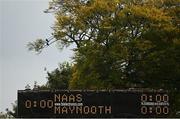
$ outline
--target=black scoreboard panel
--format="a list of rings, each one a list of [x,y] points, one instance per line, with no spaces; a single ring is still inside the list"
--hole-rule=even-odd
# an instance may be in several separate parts
[[[133,118],[140,117],[167,117],[170,112],[170,106],[168,93],[164,91],[142,91],[120,90],[107,91],[103,90],[99,91],[95,91],[87,90],[89,91],[76,90],[68,91],[70,90],[54,91],[46,91],[22,90],[18,92],[18,117],[42,117],[46,118],[51,117],[63,118],[67,117],[68,118],[72,117],[79,118],[88,117],[88,118],[92,117],[109,118],[109,117],[116,118],[135,117]]]

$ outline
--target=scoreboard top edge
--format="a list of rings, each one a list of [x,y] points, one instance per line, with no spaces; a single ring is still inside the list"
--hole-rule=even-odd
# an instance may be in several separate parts
[[[156,92],[167,92],[165,93],[170,92],[168,90],[158,89],[160,90],[155,89],[157,90],[153,89],[137,89],[131,88],[133,89],[121,89],[107,90],[39,90],[35,89],[31,90],[30,89],[24,90],[18,90],[18,93],[29,92],[153,92],[151,93]]]

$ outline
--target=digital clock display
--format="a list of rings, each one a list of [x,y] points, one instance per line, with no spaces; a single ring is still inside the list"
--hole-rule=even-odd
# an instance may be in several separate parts
[[[140,117],[167,117],[170,112],[170,105],[169,103],[170,99],[166,91],[142,91],[138,90],[134,91],[130,90],[122,90],[104,91],[106,90],[97,91],[87,90],[89,91],[78,90],[74,90],[70,91],[66,90],[60,91],[46,91],[22,90],[18,92],[18,117],[29,117],[27,118],[35,117],[45,117],[43,118],[54,117],[64,118],[66,117],[70,118],[71,117],[79,118],[86,117],[90,118],[91,117],[112,117],[116,118],[135,117],[133,118]]]

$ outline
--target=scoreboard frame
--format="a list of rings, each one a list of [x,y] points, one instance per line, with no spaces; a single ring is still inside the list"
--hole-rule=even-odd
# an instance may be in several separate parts
[[[132,117],[130,118],[151,117],[167,117],[170,113],[170,99],[167,91],[161,90],[18,90],[18,117],[21,118],[79,118],[125,118]]]

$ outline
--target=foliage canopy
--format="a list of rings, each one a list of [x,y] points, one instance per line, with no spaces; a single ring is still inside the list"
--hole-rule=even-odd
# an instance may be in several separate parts
[[[180,45],[180,9],[179,0],[53,0],[50,2],[49,9],[45,12],[54,12],[56,20],[53,28],[54,32],[52,34],[54,39],[45,40],[39,39],[33,43],[29,43],[30,50],[41,51],[46,46],[52,43],[56,42],[62,47],[66,47],[72,44],[77,46],[74,50],[74,62],[72,66],[72,75],[68,87],[71,89],[116,89],[132,87],[149,88],[159,89],[160,88],[174,90],[180,89]]]

